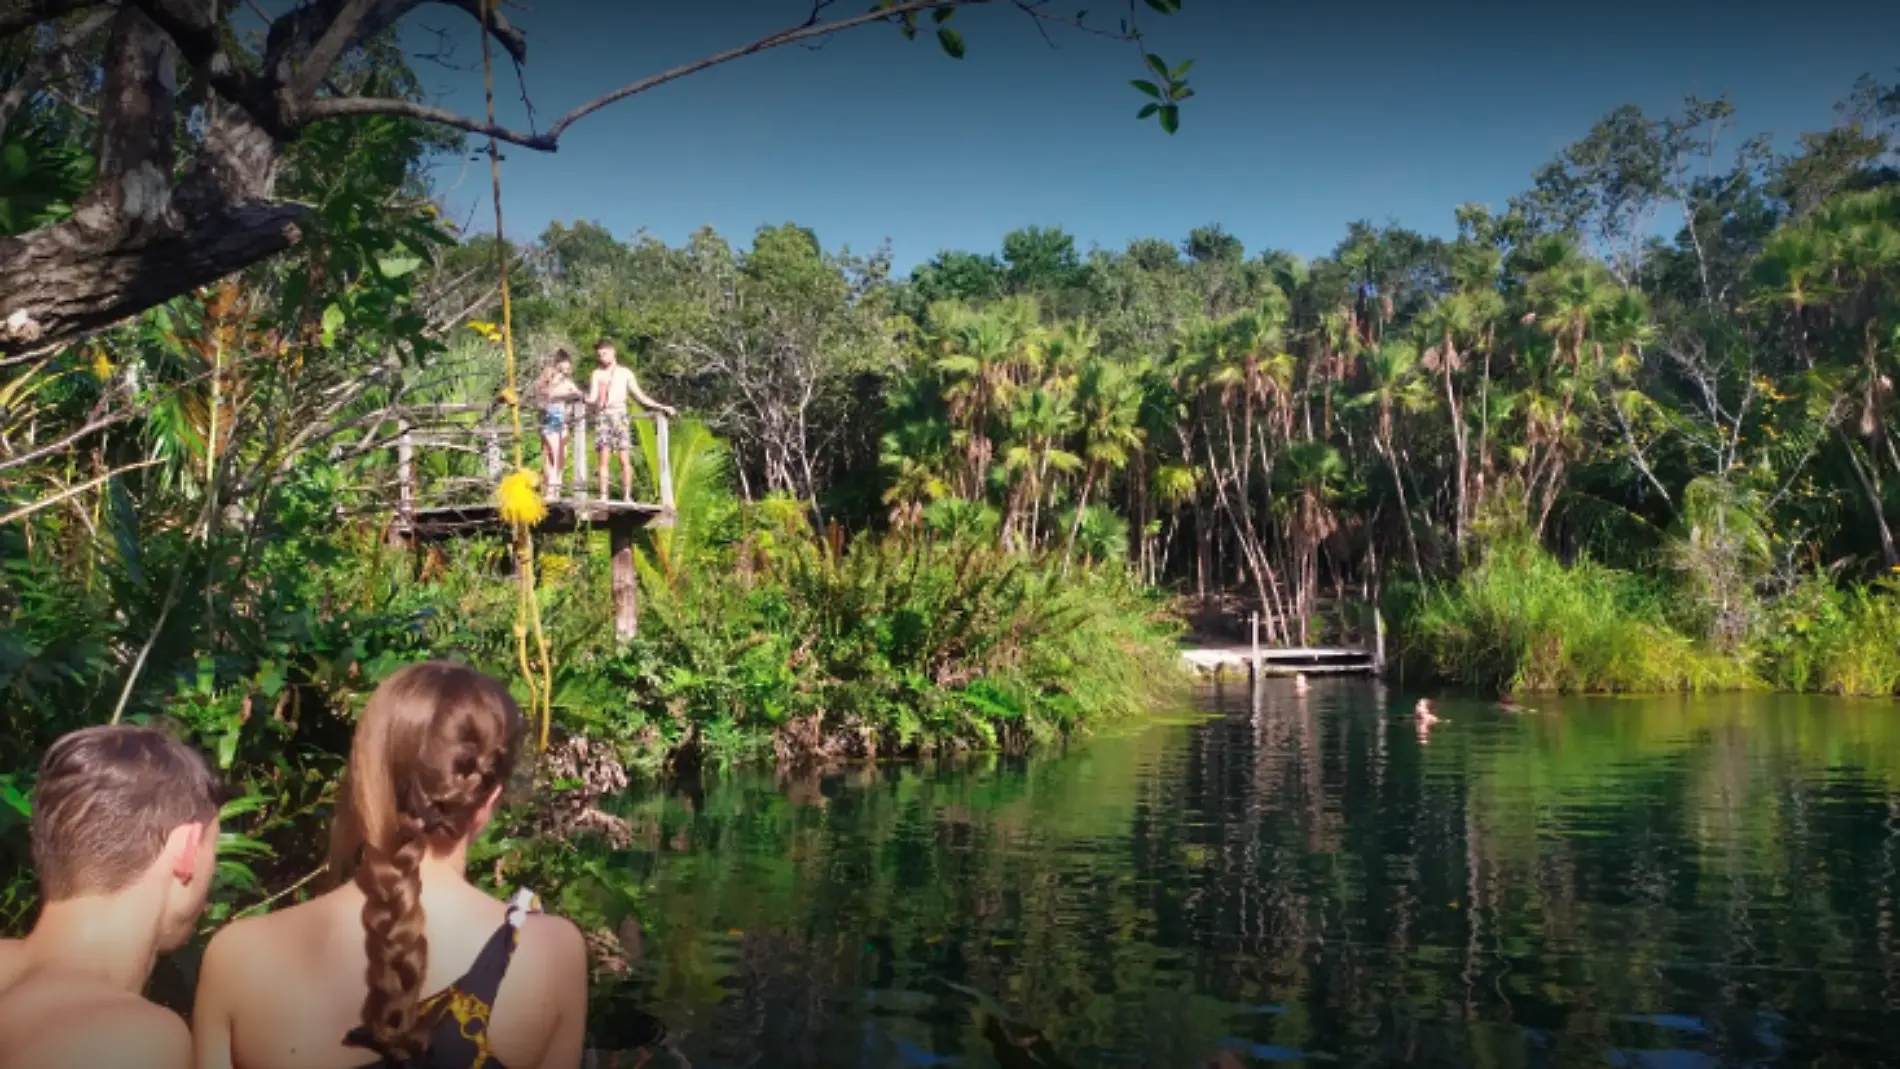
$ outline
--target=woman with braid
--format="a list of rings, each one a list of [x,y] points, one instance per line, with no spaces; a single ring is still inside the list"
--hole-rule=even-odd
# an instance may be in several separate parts
[[[332,842],[332,874],[352,878],[305,904],[232,924],[214,937],[203,959],[193,1023],[197,1066],[206,1069],[573,1069],[581,1063],[587,996],[587,958],[583,939],[574,924],[539,913],[527,892],[504,904],[476,889],[465,877],[467,846],[487,824],[515,764],[523,736],[522,714],[500,683],[471,670],[443,662],[402,668],[374,693],[357,727]]]

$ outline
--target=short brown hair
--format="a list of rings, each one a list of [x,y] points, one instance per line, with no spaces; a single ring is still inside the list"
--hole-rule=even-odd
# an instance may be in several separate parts
[[[33,794],[31,825],[31,852],[44,899],[52,902],[82,895],[112,894],[128,887],[157,859],[171,831],[184,824],[212,821],[219,813],[218,785],[201,756],[189,746],[151,727],[105,725],[76,730],[56,740],[44,754]]]
[[[614,343],[611,339],[604,337],[600,337],[594,344],[594,350],[614,347]]]

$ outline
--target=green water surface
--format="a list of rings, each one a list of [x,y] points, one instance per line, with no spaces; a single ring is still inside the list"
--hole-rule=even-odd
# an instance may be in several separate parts
[[[646,882],[644,957],[596,1031],[638,1033],[651,1016],[667,1033],[638,1054],[650,1064],[696,1066],[1198,1066],[1226,1050],[1241,1064],[1702,1067],[1900,1065],[1900,704],[1776,696],[1545,701],[1524,712],[1441,698],[1442,723],[1422,738],[1408,718],[1414,698],[1369,682],[1336,680],[1297,698],[1287,682],[1202,696],[1204,716],[1159,718],[1029,758],[868,767],[806,776],[740,775],[626,801],[636,845],[613,859]]]

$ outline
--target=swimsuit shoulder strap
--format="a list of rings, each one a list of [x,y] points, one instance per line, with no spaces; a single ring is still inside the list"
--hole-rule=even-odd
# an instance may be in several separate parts
[[[492,1008],[502,980],[518,944],[520,932],[529,913],[540,912],[539,898],[530,889],[522,888],[509,900],[505,922],[497,929],[466,974],[455,983],[456,989],[464,995],[476,998]]]

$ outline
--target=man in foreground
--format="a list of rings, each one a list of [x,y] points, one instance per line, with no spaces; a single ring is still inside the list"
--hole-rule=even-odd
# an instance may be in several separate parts
[[[147,727],[99,726],[63,735],[45,753],[33,797],[30,843],[43,907],[38,921],[25,939],[0,941],[0,1069],[187,1069],[192,1059],[191,1034],[180,1016],[141,997],[158,955],[177,949],[188,940],[208,898],[219,831],[216,785],[203,760],[189,747]]]
[[[599,466],[600,496],[603,500],[608,498],[610,456],[617,451],[620,460],[624,500],[632,500],[632,460],[630,419],[628,409],[629,397],[647,409],[655,410],[669,417],[676,415],[676,410],[658,402],[644,393],[630,369],[618,363],[614,345],[603,337],[595,346],[598,365],[592,376],[588,393],[589,405],[596,414],[596,429]]]

